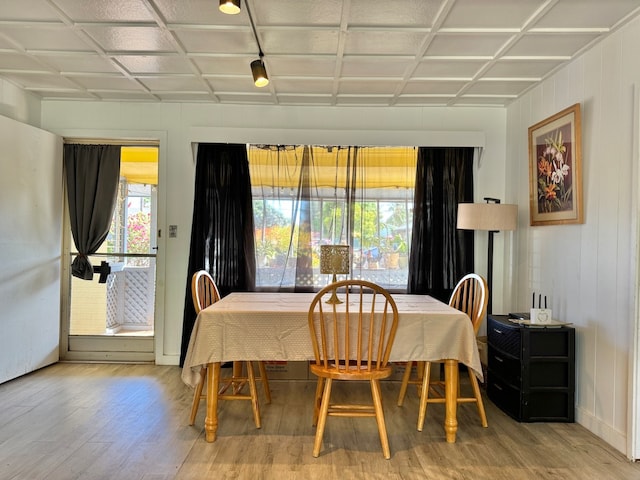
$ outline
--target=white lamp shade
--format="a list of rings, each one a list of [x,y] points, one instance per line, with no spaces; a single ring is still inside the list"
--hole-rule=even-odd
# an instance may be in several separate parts
[[[462,203],[458,205],[457,228],[467,230],[507,231],[515,230],[517,225],[517,213],[518,209],[517,205],[494,203]]]

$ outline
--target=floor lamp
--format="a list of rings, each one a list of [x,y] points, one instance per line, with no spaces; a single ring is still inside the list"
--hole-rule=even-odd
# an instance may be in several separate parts
[[[500,231],[511,231],[516,229],[517,221],[517,205],[505,204],[501,204],[499,199],[487,197],[484,197],[485,203],[462,203],[458,205],[457,228],[467,230],[475,230],[488,231],[487,279],[488,288],[489,290],[487,311],[488,315],[492,313],[492,288],[493,266],[493,244],[494,234]]]

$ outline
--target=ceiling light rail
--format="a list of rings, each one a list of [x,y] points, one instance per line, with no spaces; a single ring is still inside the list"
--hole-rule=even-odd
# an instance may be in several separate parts
[[[248,3],[246,5],[247,14],[250,22],[251,29],[258,47],[259,58],[251,62],[250,66],[255,86],[261,88],[266,86],[269,84],[269,80],[263,59],[264,55],[258,37],[254,21]],[[223,13],[230,14],[238,14],[241,9],[241,0],[220,0],[219,4],[219,8]]]

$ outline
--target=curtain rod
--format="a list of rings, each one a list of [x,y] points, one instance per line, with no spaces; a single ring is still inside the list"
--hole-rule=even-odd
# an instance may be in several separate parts
[[[88,145],[93,144],[108,145],[131,146],[147,147],[154,146],[158,147],[160,143],[158,140],[146,140],[138,139],[126,140],[116,139],[94,138],[85,138],[63,137],[64,144],[77,144]]]

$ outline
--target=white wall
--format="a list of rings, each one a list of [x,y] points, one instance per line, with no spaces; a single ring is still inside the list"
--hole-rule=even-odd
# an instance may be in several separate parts
[[[178,238],[159,238],[158,288],[164,290],[164,303],[156,312],[163,317],[156,322],[156,362],[161,363],[177,363],[179,358],[193,200],[194,166],[192,143],[202,141],[216,142],[348,144],[429,145],[451,142],[477,144],[484,141],[485,145],[481,176],[487,186],[476,192],[477,199],[487,195],[501,197],[505,193],[505,109],[457,108],[355,108],[226,106],[211,104],[169,104],[45,101],[42,105],[42,127],[63,136],[105,138],[147,138],[155,136],[160,139],[160,178],[158,227],[165,233],[169,224],[178,225]],[[483,262],[486,255],[486,239],[481,235],[479,248]],[[501,262],[497,258],[495,276],[501,278]],[[499,305],[503,298],[496,292],[495,303]],[[485,168],[491,171],[490,180],[484,173]]]
[[[12,84],[4,80],[0,79],[0,115],[34,126],[39,127],[40,123],[40,100],[32,94],[18,88]]]
[[[63,195],[62,190],[62,143],[59,137],[0,115],[0,347],[0,383],[57,361],[59,357],[61,237]]]
[[[640,66],[636,49],[640,43],[640,19],[636,19],[507,108],[507,193],[521,206],[515,255],[515,271],[516,287],[511,298],[515,309],[529,308],[532,290],[550,295],[554,317],[574,323],[576,327],[577,373],[576,420],[628,455],[629,407],[629,373],[633,368],[632,361],[636,267],[635,225],[638,212],[634,203],[634,191],[638,189],[634,142],[634,83],[640,82]],[[583,225],[529,227],[527,152],[527,130],[529,126],[579,101],[582,107],[582,144],[585,221]]]

